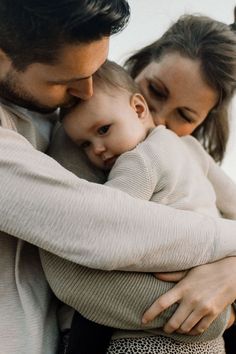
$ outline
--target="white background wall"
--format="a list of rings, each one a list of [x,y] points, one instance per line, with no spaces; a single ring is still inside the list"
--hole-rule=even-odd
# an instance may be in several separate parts
[[[236,4],[236,0],[129,0],[131,11],[131,19],[126,29],[121,33],[112,37],[111,42],[109,58],[123,65],[124,60],[135,50],[157,39],[169,26],[173,22],[181,15],[185,13],[198,13],[210,16],[218,20],[228,23],[233,23],[233,9]],[[227,152],[225,159],[223,163],[223,167],[228,174],[236,181],[236,98],[234,98],[230,112],[231,124],[231,134]]]

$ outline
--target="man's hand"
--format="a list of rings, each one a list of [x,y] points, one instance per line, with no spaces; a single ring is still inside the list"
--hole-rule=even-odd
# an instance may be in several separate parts
[[[158,298],[153,304],[145,313],[143,317],[143,324],[151,321],[163,311],[174,303],[178,303],[179,305],[175,313],[169,320],[164,327],[164,331],[168,333],[176,332],[181,333],[186,333],[190,335],[197,335],[205,331],[219,314],[230,304],[236,299],[236,257],[229,257],[214,263],[203,265],[192,269],[186,273],[181,272],[154,274],[158,279],[169,281],[179,281],[174,287],[165,294]]]

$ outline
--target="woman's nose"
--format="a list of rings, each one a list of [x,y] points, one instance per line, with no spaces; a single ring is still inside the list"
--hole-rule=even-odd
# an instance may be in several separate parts
[[[90,98],[93,94],[93,81],[92,76],[90,77],[85,79],[79,80],[73,83],[72,82],[68,88],[68,93],[72,96],[73,96],[83,99],[81,100],[86,100]]]

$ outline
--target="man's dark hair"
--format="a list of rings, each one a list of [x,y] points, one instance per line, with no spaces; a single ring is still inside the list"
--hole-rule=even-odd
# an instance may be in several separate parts
[[[129,6],[126,0],[0,0],[0,47],[10,58],[14,66],[17,70],[24,71],[28,65],[35,62],[46,63],[55,63],[60,49],[66,44],[89,43],[100,39],[105,36],[109,36],[122,30],[128,22],[130,14]]]

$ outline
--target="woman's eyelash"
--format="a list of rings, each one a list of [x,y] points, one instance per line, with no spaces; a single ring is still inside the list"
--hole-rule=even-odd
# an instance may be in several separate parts
[[[150,92],[159,98],[165,99],[166,97],[166,93],[161,90],[160,90],[153,85],[154,84],[149,84],[148,87]]]
[[[182,110],[178,110],[178,112],[181,117],[182,118],[189,123],[193,123],[194,122],[192,118],[185,115],[183,111]]]

